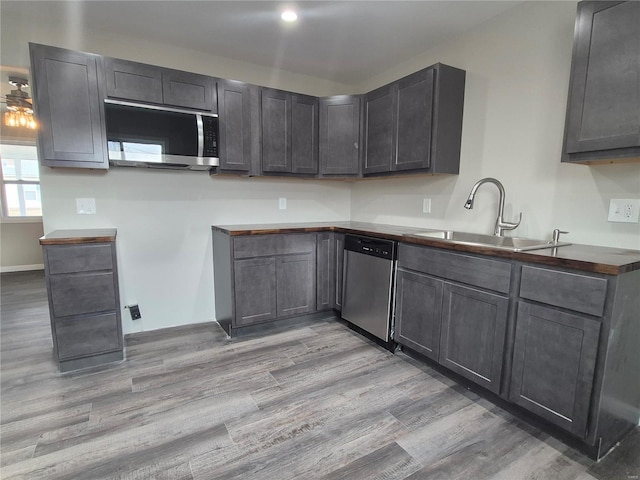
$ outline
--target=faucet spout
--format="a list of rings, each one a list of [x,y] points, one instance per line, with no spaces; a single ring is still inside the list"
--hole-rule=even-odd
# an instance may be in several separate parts
[[[480,180],[474,185],[464,206],[464,208],[469,209],[473,208],[476,193],[479,187],[485,183],[492,183],[498,188],[500,197],[499,198],[499,207],[494,229],[494,235],[502,237],[505,230],[511,230],[518,227],[522,218],[522,213],[520,213],[518,223],[512,223],[504,221],[503,216],[505,200],[505,191],[501,182],[494,178],[488,177]]]

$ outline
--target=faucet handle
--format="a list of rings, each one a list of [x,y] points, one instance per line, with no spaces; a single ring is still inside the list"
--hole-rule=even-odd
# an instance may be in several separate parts
[[[571,233],[567,231],[563,231],[559,229],[554,229],[553,231],[552,242],[553,244],[557,244],[559,242],[560,234],[566,234]]]

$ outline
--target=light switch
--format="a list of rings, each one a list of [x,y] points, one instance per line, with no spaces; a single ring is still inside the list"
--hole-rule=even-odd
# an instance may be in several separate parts
[[[76,205],[78,214],[96,214],[96,207],[95,198],[76,198]]]
[[[279,209],[282,210],[286,210],[287,208],[287,199],[284,197],[280,197],[279,200]]]
[[[427,214],[431,213],[431,198],[424,198],[423,201],[423,213],[427,213]]]

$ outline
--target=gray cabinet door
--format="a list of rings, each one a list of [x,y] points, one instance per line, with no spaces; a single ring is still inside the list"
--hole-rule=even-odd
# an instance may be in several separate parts
[[[495,393],[500,393],[500,387],[508,305],[508,298],[463,286],[445,282],[443,293],[443,311],[439,363]]]
[[[298,315],[315,311],[316,278],[315,255],[309,254],[279,256],[276,261],[277,293],[277,317],[282,317]]]
[[[275,319],[277,314],[276,307],[276,257],[264,257],[256,259],[236,260],[234,264],[234,279],[235,301],[235,326],[241,326]]]
[[[291,173],[315,175],[318,171],[318,99],[314,97],[296,94],[291,96],[291,128],[290,132],[291,152]]]
[[[364,118],[365,125],[364,140],[365,144],[363,174],[382,173],[391,171],[395,154],[396,130],[395,93],[398,84],[392,84],[377,89],[365,95]]]
[[[397,121],[396,132],[397,144],[393,166],[393,170],[429,169],[430,159],[434,86],[434,69],[426,69],[406,77],[398,82],[397,99]]]
[[[335,279],[335,249],[334,234],[330,232],[317,233],[316,256],[317,260],[316,275],[317,280],[316,295],[316,308],[320,311],[334,308],[335,288],[336,288]]]
[[[342,96],[328,97],[320,100],[319,151],[320,175],[356,176],[359,172],[360,114],[361,96],[340,95]]]
[[[399,269],[397,273],[396,286],[396,310],[395,341],[412,349],[438,362],[439,353],[440,333],[442,310],[443,281],[432,277]]]
[[[340,310],[342,309],[342,298],[344,274],[344,234],[340,233],[334,233],[335,257],[335,296],[333,309]]]
[[[105,57],[106,88],[108,97],[145,102],[163,104],[162,68],[146,64]]]
[[[565,135],[565,160],[582,160],[596,158],[614,158],[618,156],[637,156],[640,152],[640,3],[635,1],[621,2],[601,2],[579,2],[573,55]]]
[[[204,111],[209,111],[218,112],[218,108],[216,86],[216,79],[209,76],[188,72],[167,69],[163,69],[162,76],[163,102],[167,105],[196,109]]]
[[[113,271],[106,272],[95,272],[72,274],[50,275],[49,280],[49,286],[51,294],[51,300],[52,314],[57,317],[95,313],[99,312],[112,311],[116,309],[116,297]]]
[[[290,112],[291,96],[286,92],[264,88],[261,91],[261,99],[262,167],[263,172],[275,172],[286,173],[291,172],[291,154],[290,131],[291,127]]]
[[[42,165],[55,167],[64,166],[80,168],[108,169],[105,134],[103,130],[103,112],[98,84],[98,56],[52,47],[34,44],[30,44],[31,65],[34,106],[39,125],[37,132],[40,161]]]
[[[512,374],[510,392],[510,400],[578,436],[584,437],[586,432],[600,328],[600,321],[525,302],[520,302],[517,317]]]
[[[219,171],[226,171],[249,172],[251,168],[252,158],[251,138],[252,134],[251,89],[255,87],[239,81],[219,80],[218,85],[219,126],[220,144],[220,162]]]
[[[115,312],[101,315],[59,318],[55,320],[55,333],[57,341],[58,360],[64,360],[91,355],[97,355],[112,351],[116,351],[122,348],[118,317]]]

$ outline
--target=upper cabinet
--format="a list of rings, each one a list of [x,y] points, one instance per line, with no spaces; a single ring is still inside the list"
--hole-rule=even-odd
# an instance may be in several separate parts
[[[363,174],[367,175],[397,172],[458,173],[459,164],[465,80],[465,71],[441,64],[437,64],[367,93],[364,100],[364,139]]]
[[[218,80],[218,89],[219,132],[220,138],[220,165],[217,172],[224,173],[226,172],[248,174],[259,171],[259,127],[259,104],[258,100],[259,92],[259,87],[242,82],[230,80]]]
[[[162,104],[179,107],[191,108],[200,110],[217,112],[216,79],[205,75],[168,69],[129,61],[111,58],[105,58],[106,89],[107,97],[151,103]]]
[[[40,126],[37,133],[40,161],[42,165],[53,167],[68,167],[108,169],[102,100],[98,89],[100,56],[30,43],[31,70],[33,81],[33,96],[35,112]]]
[[[634,1],[619,2],[597,1],[579,2],[576,22],[562,161],[588,163],[640,160],[640,2]]]
[[[318,168],[318,98],[279,90],[265,88],[261,88],[261,149],[262,173],[277,173],[313,175],[317,174]]]
[[[360,155],[360,137],[361,95],[341,95],[320,99],[319,108],[319,167],[321,176],[355,176],[359,175]]]

